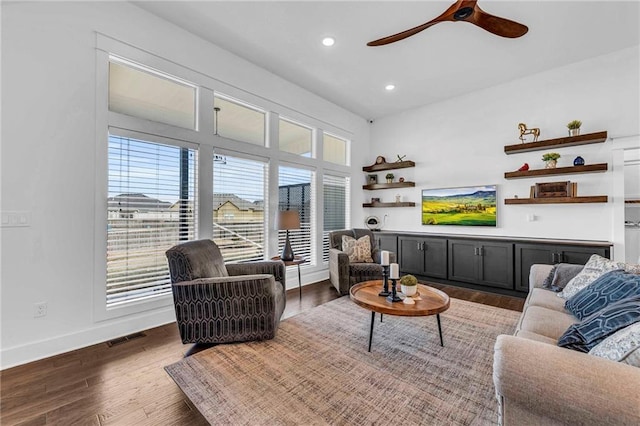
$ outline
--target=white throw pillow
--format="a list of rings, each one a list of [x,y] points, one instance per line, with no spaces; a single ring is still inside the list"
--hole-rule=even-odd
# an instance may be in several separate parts
[[[342,250],[348,255],[350,263],[363,263],[361,262],[369,263],[373,262],[371,254],[371,245],[369,236],[365,235],[357,240],[352,237],[346,236],[342,236]]]
[[[636,367],[640,367],[640,322],[636,322],[620,330],[608,337],[589,351],[589,354],[608,359],[613,361],[625,363]]]
[[[621,262],[615,262],[595,254],[593,254],[585,265],[581,272],[568,282],[562,292],[558,293],[558,296],[564,299],[569,299],[581,290],[589,285],[603,274],[617,270],[625,270],[625,264]]]

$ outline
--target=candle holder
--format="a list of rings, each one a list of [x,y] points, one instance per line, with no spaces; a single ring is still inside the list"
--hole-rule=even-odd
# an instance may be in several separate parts
[[[388,285],[389,269],[389,265],[381,265],[383,270],[383,289],[379,294],[379,296],[387,297],[390,294]]]
[[[392,289],[391,294],[388,295],[386,300],[390,302],[399,302],[403,300],[397,295],[397,289],[396,291],[397,285],[397,279],[395,278],[391,278],[392,285]]]

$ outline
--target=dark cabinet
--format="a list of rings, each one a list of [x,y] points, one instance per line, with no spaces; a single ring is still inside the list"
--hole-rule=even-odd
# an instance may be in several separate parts
[[[594,246],[584,246],[553,244],[524,243],[515,243],[515,262],[516,272],[515,289],[521,291],[529,291],[529,273],[530,269],[533,264],[553,264],[562,263],[585,264],[593,254],[597,254],[603,257],[610,258],[610,251],[609,247]]]
[[[514,289],[513,249],[513,243],[477,240],[463,240],[449,239],[448,244],[448,279],[451,280],[507,289]]]
[[[378,246],[380,250],[386,250],[397,254],[398,250],[397,239],[398,238],[396,234],[387,234],[376,232],[374,232],[374,237]]]
[[[447,240],[442,238],[430,238],[407,236],[398,236],[398,258],[401,272],[429,277],[447,279]]]

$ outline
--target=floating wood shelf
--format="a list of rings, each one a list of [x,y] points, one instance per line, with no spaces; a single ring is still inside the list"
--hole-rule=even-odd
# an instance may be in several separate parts
[[[593,173],[604,172],[608,170],[608,163],[599,163],[590,165],[576,166],[562,167],[550,169],[539,169],[523,171],[505,172],[504,177],[508,179],[524,178],[553,175],[572,174]]]
[[[608,196],[590,196],[568,197],[531,198],[519,198],[505,199],[504,201],[506,205],[523,204],[562,204],[585,203],[604,203],[608,202]]]
[[[625,200],[625,203],[628,204],[640,204],[640,199],[631,199],[629,200]]]
[[[370,207],[374,208],[381,207],[415,207],[415,203],[413,202],[377,202],[375,203],[363,203],[363,207]]]
[[[376,164],[369,166],[365,166],[361,168],[365,172],[372,172],[388,170],[399,169],[404,168],[415,167],[415,162],[411,161],[403,161],[399,162],[389,163]]]
[[[415,187],[415,182],[408,182],[406,181],[404,182],[382,183],[365,185],[364,184],[362,188],[366,190],[370,190],[387,189],[396,188]]]
[[[607,138],[607,131],[600,132],[592,133],[582,135],[558,138],[526,143],[505,146],[503,151],[507,154],[511,154],[534,151],[544,150],[558,147],[565,147],[605,142]]]

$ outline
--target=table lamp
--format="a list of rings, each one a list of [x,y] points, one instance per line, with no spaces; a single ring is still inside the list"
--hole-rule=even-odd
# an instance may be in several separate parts
[[[277,221],[277,229],[282,230],[286,230],[286,241],[281,256],[281,260],[286,261],[290,261],[294,260],[294,254],[290,244],[289,235],[289,230],[296,229],[300,229],[300,221],[299,212],[295,210],[286,210],[278,212]]]

